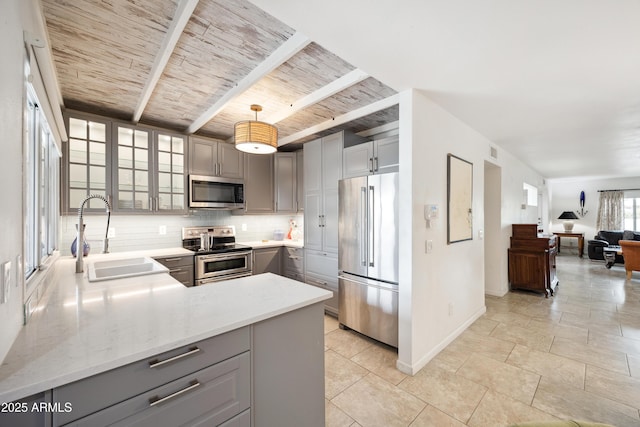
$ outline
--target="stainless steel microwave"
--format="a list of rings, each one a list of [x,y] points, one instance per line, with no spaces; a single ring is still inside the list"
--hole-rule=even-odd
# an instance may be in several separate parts
[[[242,179],[234,179],[211,176],[193,175],[189,175],[189,208],[235,209],[244,209],[244,185]]]

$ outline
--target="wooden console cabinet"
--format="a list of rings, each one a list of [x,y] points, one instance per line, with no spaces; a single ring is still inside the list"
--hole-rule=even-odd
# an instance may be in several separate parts
[[[509,280],[511,289],[522,289],[545,293],[547,299],[549,294],[554,295],[555,287],[559,284],[556,272],[556,257],[557,251],[556,236],[538,234],[536,224],[513,224],[511,242],[508,252],[508,260]]]

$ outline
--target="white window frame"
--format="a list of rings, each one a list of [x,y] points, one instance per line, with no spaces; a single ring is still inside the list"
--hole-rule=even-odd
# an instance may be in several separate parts
[[[624,229],[627,230],[640,231],[640,191],[625,191],[624,198]],[[627,209],[631,209],[632,214],[630,218],[627,218]]]
[[[32,86],[28,83],[27,88],[25,111],[25,184],[24,217],[24,277],[28,280],[39,270],[43,267],[49,258],[58,249],[59,195],[60,154],[43,112],[39,107],[38,99]]]

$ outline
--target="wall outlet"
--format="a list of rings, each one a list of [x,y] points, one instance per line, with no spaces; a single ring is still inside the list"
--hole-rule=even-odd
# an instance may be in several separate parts
[[[453,316],[453,303],[449,303],[448,308],[448,314],[449,316]]]
[[[110,239],[115,238],[116,236],[116,232],[115,228],[111,227],[110,227],[108,231],[107,237]]]
[[[427,240],[425,243],[425,249],[426,253],[431,253],[433,249],[433,240]]]
[[[247,224],[243,224],[245,223],[241,224],[241,231],[247,231]]]
[[[160,225],[159,228],[159,235],[166,235],[167,232],[166,225]]]

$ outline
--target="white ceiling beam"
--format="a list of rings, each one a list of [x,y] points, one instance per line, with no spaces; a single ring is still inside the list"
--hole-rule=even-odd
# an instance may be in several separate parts
[[[187,132],[190,134],[196,132],[220,112],[228,103],[247,90],[265,76],[288,60],[308,45],[312,41],[299,32],[297,32],[271,54],[266,60],[261,63],[239,82],[221,98],[212,105],[188,127]]]
[[[368,137],[380,134],[386,132],[397,131],[399,127],[399,120],[395,120],[397,121],[392,122],[356,133],[356,135],[364,137]]]
[[[290,135],[279,140],[278,146],[283,146],[287,144],[292,143],[310,135],[344,124],[390,107],[399,103],[399,95],[397,94],[391,96],[354,110],[301,131]]]
[[[370,76],[362,70],[355,69],[341,77],[296,101],[287,108],[268,116],[264,121],[271,123],[277,123],[294,114],[295,113],[334,95],[366,79]]]
[[[134,112],[132,120],[135,124],[139,121],[146,106],[174,50],[176,45],[197,5],[200,0],[182,0],[178,5],[175,15],[169,27],[152,67]]]

